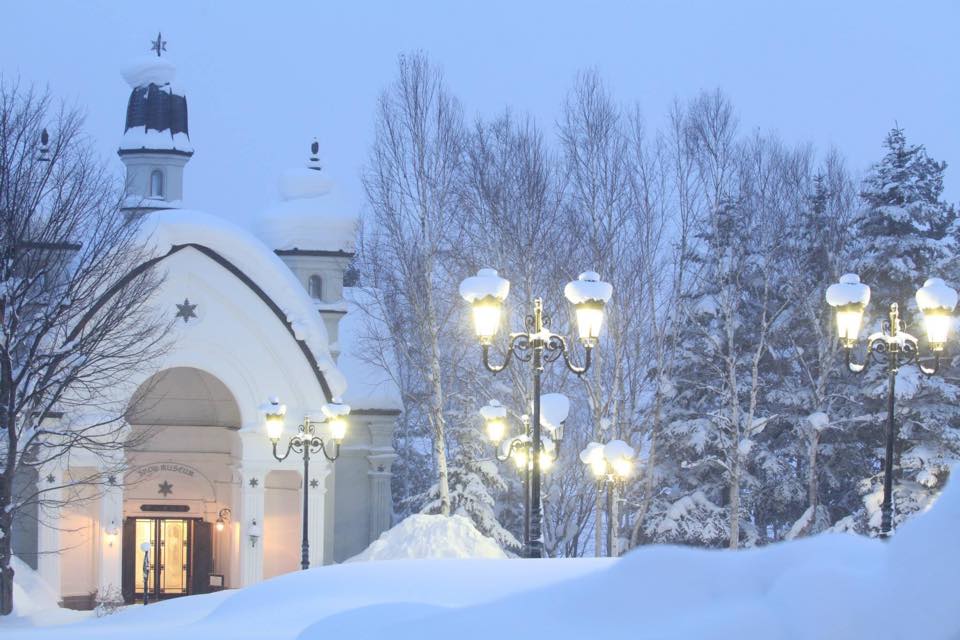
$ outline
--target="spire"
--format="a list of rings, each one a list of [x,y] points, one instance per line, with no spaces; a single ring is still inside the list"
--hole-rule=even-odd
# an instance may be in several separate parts
[[[151,41],[151,50],[156,52],[157,57],[161,57],[161,52],[166,50],[166,41],[162,39],[162,35],[159,31],[156,41]]]

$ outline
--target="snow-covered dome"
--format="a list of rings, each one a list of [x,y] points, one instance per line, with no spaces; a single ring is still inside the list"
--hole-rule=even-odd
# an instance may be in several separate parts
[[[173,151],[188,155],[194,153],[189,138],[187,102],[183,93],[175,90],[172,84],[177,69],[168,59],[161,57],[160,53],[165,50],[165,42],[159,34],[153,45],[157,55],[139,57],[129,63],[122,71],[122,75],[131,88],[131,92],[127,108],[124,134],[120,146],[120,153],[159,150],[166,152]]]
[[[315,140],[311,146],[311,156],[306,165],[285,171],[279,178],[279,190],[280,200],[265,211],[256,222],[257,233],[262,240],[274,250],[340,251],[352,252],[354,248],[358,219],[344,204],[334,183],[322,168],[318,156],[318,144]]]

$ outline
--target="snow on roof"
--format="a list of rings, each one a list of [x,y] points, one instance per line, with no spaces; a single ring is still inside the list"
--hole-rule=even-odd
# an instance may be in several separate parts
[[[354,251],[358,222],[358,217],[342,199],[334,183],[325,172],[309,167],[300,167],[283,172],[279,180],[280,200],[269,207],[256,221],[257,234],[274,250],[285,250]]]
[[[378,313],[379,309],[371,292],[367,289],[346,287],[343,294],[349,312],[340,320],[338,342],[340,349],[337,365],[347,380],[347,388],[343,395],[343,401],[356,409],[372,409],[403,410],[401,394],[398,385],[384,365],[395,371],[395,361],[387,329]],[[386,350],[386,364],[378,355]]]
[[[176,209],[151,213],[145,219],[143,229],[146,245],[160,255],[167,253],[173,246],[193,243],[209,248],[228,260],[258,285],[283,312],[297,339],[303,341],[311,351],[334,396],[342,395],[346,385],[345,379],[334,363],[329,351],[329,339],[323,322],[302,285],[280,258],[251,234],[221,218],[195,210]]]
[[[848,274],[841,276],[839,283],[831,285],[827,288],[826,295],[826,301],[831,306],[843,306],[851,304],[857,304],[868,305],[870,298],[870,287],[861,283],[858,274]]]
[[[172,82],[176,73],[176,68],[168,58],[151,55],[135,58],[121,72],[125,81],[133,88],[145,87],[152,83],[161,86]]]
[[[415,559],[469,559],[473,558],[506,559],[506,554],[493,539],[483,535],[468,518],[460,515],[445,516],[439,515],[416,514],[408,517],[384,533],[365,550],[346,562]]]
[[[138,126],[127,130],[122,136],[119,149],[124,150],[171,150],[182,151],[186,153],[193,153],[194,149],[187,134],[181,132],[173,133],[168,129],[161,131]]]

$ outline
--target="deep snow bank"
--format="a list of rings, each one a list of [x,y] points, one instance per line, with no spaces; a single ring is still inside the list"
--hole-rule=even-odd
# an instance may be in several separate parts
[[[451,516],[416,514],[408,517],[384,533],[365,550],[347,562],[410,559],[458,559],[473,558],[506,559],[506,555],[495,541],[479,532],[468,518],[458,515]]]
[[[0,629],[5,631],[7,626],[38,626],[69,623],[84,619],[90,616],[92,612],[80,612],[59,608],[59,596],[36,572],[15,556],[11,563],[14,572],[14,609],[12,615],[5,618],[0,616]]]

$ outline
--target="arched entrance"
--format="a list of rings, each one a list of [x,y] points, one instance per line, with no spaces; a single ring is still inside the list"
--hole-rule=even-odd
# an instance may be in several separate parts
[[[142,600],[144,593],[152,600],[206,592],[220,584],[229,584],[237,535],[226,521],[235,509],[236,495],[235,469],[242,451],[239,435],[241,416],[237,401],[224,383],[208,372],[190,367],[175,367],[161,371],[144,382],[134,394],[126,414],[131,428],[126,450],[128,470],[123,482],[123,594],[126,601]],[[143,576],[144,554],[150,566],[145,581]],[[215,527],[219,514],[224,514],[224,528]],[[150,543],[150,551],[142,551],[143,543]]]

